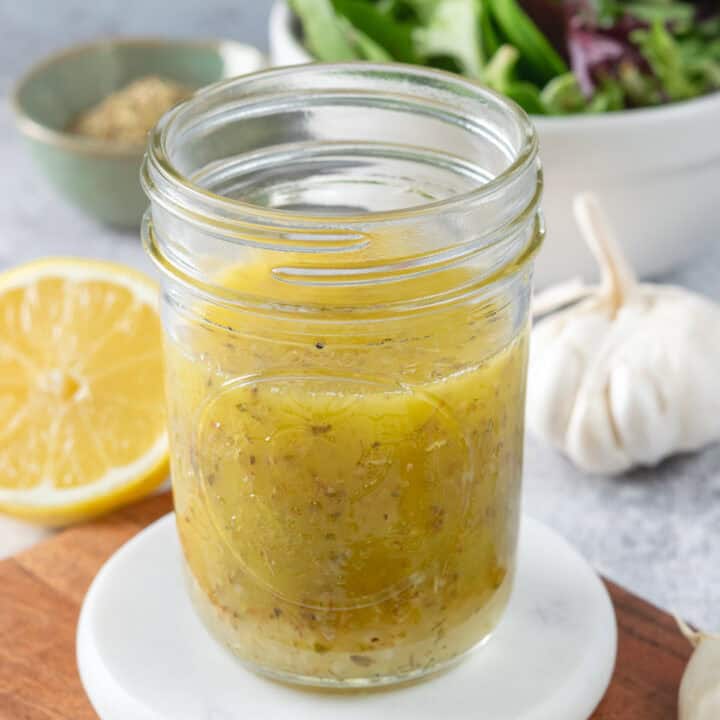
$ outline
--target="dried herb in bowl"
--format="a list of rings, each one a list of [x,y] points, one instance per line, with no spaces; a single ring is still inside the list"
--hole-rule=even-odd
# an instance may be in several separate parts
[[[100,102],[74,119],[69,128],[70,132],[98,139],[129,143],[143,144],[148,133],[166,111],[192,94],[192,90],[170,80],[156,76],[146,76],[138,79],[117,91],[109,95]]]
[[[478,79],[514,99],[531,114],[593,113],[656,105],[693,98],[720,89],[720,5],[712,0],[288,0],[301,21],[306,48],[320,61],[340,61],[356,59],[408,62],[451,70]]]

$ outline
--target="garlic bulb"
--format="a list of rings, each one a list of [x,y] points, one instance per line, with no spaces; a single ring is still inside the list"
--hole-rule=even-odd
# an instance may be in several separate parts
[[[527,418],[529,429],[565,453],[576,465],[589,472],[617,474],[637,465],[652,465],[674,453],[696,449],[720,438],[720,306],[681,287],[639,283],[616,243],[595,197],[586,194],[575,197],[576,220],[602,270],[601,285],[592,287],[576,283],[539,295],[535,309],[584,297],[580,302],[541,321],[533,332],[528,389]]]
[[[681,630],[695,648],[683,675],[680,687],[678,700],[679,720],[718,720],[720,716],[720,636],[694,632],[684,622],[676,618]]]

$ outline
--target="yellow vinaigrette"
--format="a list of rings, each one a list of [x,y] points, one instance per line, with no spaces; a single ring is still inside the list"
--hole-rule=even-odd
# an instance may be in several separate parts
[[[512,576],[522,453],[526,332],[499,344],[509,325],[494,301],[399,317],[389,314],[375,323],[344,322],[330,309],[323,313],[322,323],[294,318],[290,330],[280,320],[241,310],[203,308],[204,322],[178,322],[168,338],[167,374],[174,488],[179,532],[187,561],[194,600],[210,628],[242,658],[277,675],[326,679],[407,677],[455,658],[491,632],[508,600]],[[221,276],[223,287],[283,299],[331,298],[334,307],[358,296],[357,288],[300,288],[277,281],[266,264],[250,263]],[[444,281],[436,275],[422,281],[427,295]],[[375,286],[375,302],[384,294]]]

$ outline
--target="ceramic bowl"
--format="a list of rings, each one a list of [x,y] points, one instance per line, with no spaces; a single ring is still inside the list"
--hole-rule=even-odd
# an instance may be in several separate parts
[[[30,69],[17,85],[12,98],[17,124],[36,164],[61,196],[89,215],[107,224],[125,227],[137,227],[148,202],[138,182],[144,146],[83,137],[66,132],[68,125],[77,115],[137,78],[153,74],[196,88],[221,79],[257,70],[264,66],[264,58],[256,48],[229,41],[192,42],[168,39],[110,39],[68,49],[51,56]]]
[[[577,191],[592,190],[598,194],[615,227],[617,235],[634,267],[643,276],[658,275],[675,269],[697,255],[705,243],[716,236],[720,227],[720,96],[719,92],[702,98],[657,108],[632,110],[596,115],[553,117],[533,116],[540,140],[540,153],[545,172],[545,193],[543,203],[548,232],[547,240],[537,262],[536,283],[540,287],[576,276],[593,277],[597,274],[595,264],[580,237],[572,216],[572,198]],[[283,1],[275,3],[270,22],[271,62],[284,65],[313,61],[302,43],[300,25]]]

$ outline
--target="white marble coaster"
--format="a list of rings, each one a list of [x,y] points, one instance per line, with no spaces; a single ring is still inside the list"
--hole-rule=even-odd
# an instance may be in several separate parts
[[[167,515],[127,543],[100,570],[85,599],[78,627],[77,644],[79,669],[84,687],[102,720],[373,720],[377,719],[416,720],[586,720],[607,688],[615,661],[616,627],[613,609],[604,586],[589,565],[565,540],[539,522],[523,518],[516,587],[507,613],[490,641],[449,671],[411,686],[358,694],[323,693],[283,686],[249,672],[206,633],[188,601],[181,572],[180,553],[173,515]]]

